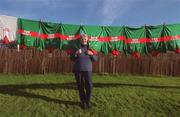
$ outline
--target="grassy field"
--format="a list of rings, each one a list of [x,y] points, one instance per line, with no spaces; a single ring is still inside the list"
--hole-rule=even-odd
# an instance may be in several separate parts
[[[93,108],[88,110],[82,110],[79,105],[79,98],[78,93],[76,89],[75,80],[73,75],[59,75],[55,74],[41,75],[4,75],[0,74],[0,117],[64,117],[78,117],[80,116],[85,117],[89,116],[106,117],[168,117],[176,117],[180,116],[180,78],[172,77],[168,77],[136,76],[132,76],[128,75],[120,76],[110,76],[94,75],[93,78],[94,86],[92,100],[93,104]]]

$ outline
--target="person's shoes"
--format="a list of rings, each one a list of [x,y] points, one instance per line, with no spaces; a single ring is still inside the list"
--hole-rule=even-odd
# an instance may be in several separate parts
[[[90,108],[88,109],[92,108],[92,106],[90,102],[85,103],[87,104],[87,108]]]
[[[87,109],[88,108],[86,103],[81,103],[81,108],[83,109]]]

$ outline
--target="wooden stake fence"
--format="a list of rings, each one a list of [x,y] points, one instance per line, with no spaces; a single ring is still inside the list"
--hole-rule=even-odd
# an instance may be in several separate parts
[[[0,52],[0,73],[9,74],[36,74],[57,73],[68,73],[72,72],[73,63],[74,62],[70,61],[69,56],[65,53],[67,52],[56,50],[52,52],[54,53],[49,54],[48,50],[41,51],[34,49],[22,50],[18,53],[16,49],[2,49],[1,47]],[[145,56],[143,56],[139,58],[135,58],[131,56],[126,56],[123,54],[117,57],[113,57],[112,55],[105,55],[99,54],[99,61],[94,63],[93,65],[94,69],[93,69],[95,73],[106,74],[127,74],[148,75],[163,75],[176,76],[180,76],[180,56],[179,54],[171,53],[165,53],[167,54],[162,54],[157,57],[152,57],[151,55]]]

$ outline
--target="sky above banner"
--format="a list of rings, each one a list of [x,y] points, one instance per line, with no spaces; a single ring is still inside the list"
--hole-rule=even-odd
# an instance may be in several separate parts
[[[8,15],[23,18],[35,20],[39,20],[60,23],[76,24],[89,25],[103,25],[120,26],[125,25],[130,26],[134,26],[151,25],[158,25],[164,23],[170,24],[175,23],[180,23],[180,0],[0,0],[0,15]]]

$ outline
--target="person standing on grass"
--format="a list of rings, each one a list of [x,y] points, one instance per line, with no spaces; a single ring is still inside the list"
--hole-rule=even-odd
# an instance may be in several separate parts
[[[73,71],[75,76],[76,82],[78,88],[81,104],[81,108],[86,109],[91,108],[91,98],[93,85],[92,82],[92,62],[97,61],[97,53],[91,49],[89,48],[88,37],[86,34],[82,34],[82,38],[80,40],[80,45],[78,50],[77,50],[72,54],[71,55],[71,60],[75,61],[74,62],[74,66]]]

